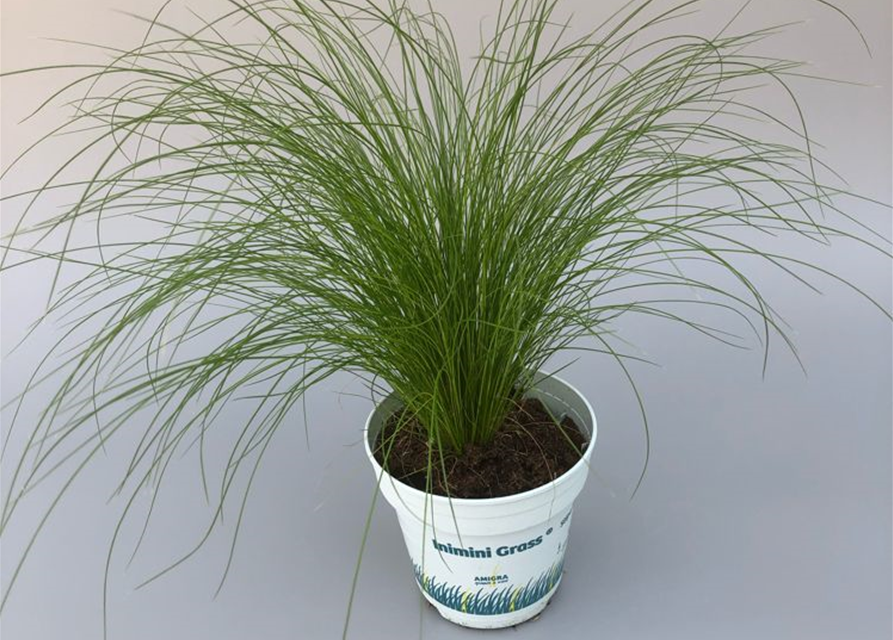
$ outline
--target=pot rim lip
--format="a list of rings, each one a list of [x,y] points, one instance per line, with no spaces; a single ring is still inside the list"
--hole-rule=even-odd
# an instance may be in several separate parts
[[[392,395],[375,404],[366,419],[363,432],[364,449],[379,479],[376,491],[380,490],[380,484],[387,480],[409,494],[426,499],[443,501],[464,506],[490,506],[515,502],[536,497],[544,493],[556,490],[572,476],[577,474],[583,467],[588,467],[597,438],[597,422],[596,415],[588,399],[574,386],[559,376],[541,371],[547,379],[553,379],[566,387],[582,401],[592,421],[592,427],[590,437],[583,455],[573,466],[558,477],[547,483],[519,493],[491,498],[461,498],[429,493],[415,488],[396,479],[379,465],[372,452],[368,435],[372,418],[383,402]]]

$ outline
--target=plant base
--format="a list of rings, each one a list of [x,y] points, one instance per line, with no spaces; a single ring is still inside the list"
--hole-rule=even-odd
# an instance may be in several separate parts
[[[399,398],[389,396],[371,413],[366,426],[366,451],[375,472],[382,494],[395,510],[421,591],[445,619],[463,626],[486,629],[514,626],[540,614],[556,591],[561,579],[574,501],[585,483],[596,437],[595,416],[589,404],[573,387],[557,378],[549,376],[537,384],[529,395],[540,400],[557,416],[570,415],[578,427],[587,433],[589,442],[579,462],[555,480],[537,488],[510,496],[479,499],[461,499],[427,494],[396,480],[382,469],[372,453],[372,446],[385,421],[400,408]]]

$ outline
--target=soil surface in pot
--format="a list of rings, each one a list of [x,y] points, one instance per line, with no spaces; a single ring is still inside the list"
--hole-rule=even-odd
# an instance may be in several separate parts
[[[517,494],[548,483],[570,469],[581,457],[586,445],[586,439],[572,419],[567,416],[557,425],[538,399],[524,398],[510,413],[492,441],[482,445],[469,445],[461,455],[444,450],[442,464],[440,454],[436,449],[429,454],[427,435],[418,420],[413,417],[401,420],[403,410],[393,414],[380,432],[374,451],[375,458],[394,478],[422,491],[426,490],[429,461],[432,467],[431,493],[458,498],[490,498]],[[390,446],[387,463],[383,459]]]

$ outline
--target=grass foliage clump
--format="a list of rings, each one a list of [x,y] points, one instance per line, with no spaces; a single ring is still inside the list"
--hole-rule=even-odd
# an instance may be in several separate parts
[[[6,246],[4,270],[42,258],[78,272],[73,284],[58,270],[49,316],[69,318],[68,330],[22,395],[46,402],[10,482],[0,526],[6,527],[21,498],[49,474],[64,472],[65,488],[119,430],[142,430],[121,485],[135,495],[163,474],[176,453],[203,442],[229,401],[242,397],[253,404],[221,472],[215,524],[240,472],[250,480],[277,429],[287,420],[308,388],[340,370],[357,372],[375,387],[394,389],[441,450],[487,441],[536,372],[558,351],[576,348],[607,352],[625,369],[625,354],[610,329],[619,317],[633,312],[679,321],[720,340],[739,344],[733,333],[700,322],[696,307],[724,310],[763,340],[784,333],[779,318],[741,268],[755,256],[804,281],[817,267],[762,249],[754,241],[788,233],[823,242],[842,235],[887,250],[886,244],[838,205],[843,192],[827,185],[789,82],[808,73],[797,63],[761,55],[759,43],[782,32],[783,25],[741,32],[735,7],[724,27],[711,34],[685,35],[686,19],[706,2],[637,0],[590,30],[564,20],[554,0],[505,0],[482,25],[478,55],[464,55],[436,5],[390,1],[231,0],[225,14],[187,30],[153,17],[144,41],[131,51],[114,51],[108,64],[77,66],[78,78],[47,101],[69,100],[73,117],[58,131],[86,141],[39,189],[10,197],[28,208]],[[69,206],[49,216],[37,214],[50,194],[67,194]],[[772,85],[787,101],[768,111],[759,97]]]

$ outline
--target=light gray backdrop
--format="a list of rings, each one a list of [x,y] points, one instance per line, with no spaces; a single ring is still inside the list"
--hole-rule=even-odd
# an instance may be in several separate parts
[[[593,475],[577,505],[563,587],[540,619],[515,629],[489,633],[491,638],[581,638],[887,640],[891,637],[891,326],[880,313],[844,287],[827,281],[818,296],[758,265],[755,276],[792,325],[809,375],[804,377],[791,356],[777,349],[762,380],[760,352],[735,352],[677,327],[629,320],[620,329],[663,367],[635,369],[652,419],[653,457],[646,480],[635,501],[628,500],[645,451],[633,395],[611,362],[585,355],[564,373],[596,406],[600,428]],[[193,544],[208,514],[192,458],[173,470],[163,502],[140,555],[128,569],[126,552],[113,562],[109,587],[111,637],[127,640],[267,640],[340,637],[354,564],[374,483],[358,440],[369,403],[352,395],[362,389],[345,376],[327,384],[309,397],[309,450],[300,423],[281,431],[258,476],[227,583],[216,599],[212,597],[227,559],[231,521],[193,561],[141,591],[133,588]],[[891,9],[888,0],[838,2],[860,23],[874,51],[869,59],[841,20],[815,2],[756,0],[744,14],[748,24],[808,16],[775,46],[778,52],[814,62],[817,72],[875,85],[861,88],[803,83],[801,93],[812,132],[857,191],[887,202],[891,201]],[[120,468],[114,453],[128,451],[122,440],[81,479],[42,535],[1,620],[3,640],[76,640],[102,637],[102,576],[110,534],[122,503],[107,500]],[[2,7],[2,69],[89,58],[96,54],[39,38],[47,36],[133,47],[142,27],[110,8],[149,13],[158,4],[127,0],[4,0]],[[452,627],[420,602],[395,518],[382,504],[374,516],[353,613],[351,638],[415,638],[421,621],[426,639],[473,638],[484,634]],[[7,354],[44,307],[51,269],[45,264],[9,273],[2,282],[3,400],[11,398],[54,335],[52,326],[11,356]],[[17,124],[60,79],[51,75],[4,82],[2,100],[3,165],[63,115],[58,109],[29,123]],[[849,245],[834,252],[803,248],[801,256],[853,278],[890,307],[891,263]],[[495,0],[438,2],[472,44],[481,17],[494,11]],[[2,543],[4,586],[39,511],[30,505]],[[574,25],[592,24],[622,4],[617,0],[564,2],[561,11],[576,13]],[[5,189],[9,193],[34,183],[53,155],[37,155]],[[889,238],[889,215],[866,207],[852,212],[872,217]],[[732,15],[739,2],[717,2],[719,14]],[[11,207],[1,215],[4,232],[13,224]],[[223,4],[205,0],[192,4],[204,11]],[[45,504],[48,495],[35,495],[34,504]],[[223,422],[241,420],[236,409]]]

